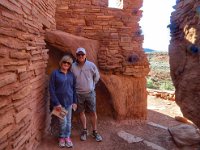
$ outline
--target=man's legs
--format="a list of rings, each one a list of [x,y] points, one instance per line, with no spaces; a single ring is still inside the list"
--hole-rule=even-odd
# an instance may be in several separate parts
[[[86,118],[84,110],[83,112],[80,112],[80,117],[83,128],[84,129],[86,129],[87,128],[86,123]]]
[[[85,112],[84,111],[82,112],[80,112],[80,117],[83,128],[83,132],[82,130],[80,138],[82,141],[85,141],[87,138],[88,133],[87,128],[86,124],[87,126]]]
[[[97,130],[97,116],[96,112],[91,112],[90,116],[91,114],[91,119],[93,130]]]
[[[97,142],[98,142],[102,141],[102,137],[101,136],[97,131],[97,120],[96,105],[96,94],[94,90],[93,92],[92,92],[87,96],[89,96],[87,100],[88,104],[87,102],[88,109],[89,107],[90,114],[92,125],[93,130],[92,135],[95,139]]]
[[[81,121],[81,123],[83,127],[83,129],[81,133],[80,138],[83,142],[84,141],[87,139],[87,133],[88,135],[87,129],[87,125],[86,120],[87,122],[86,118],[84,104],[85,106],[85,94],[77,94],[78,104],[77,102],[78,106],[78,110],[77,111],[79,112],[79,116]]]
[[[87,138],[88,133],[87,129],[87,125],[86,121],[87,121],[85,113],[85,106],[88,111],[90,111],[90,115],[92,124],[93,131],[92,135],[96,140],[97,142],[102,141],[102,137],[97,133],[97,122],[96,105],[96,95],[95,91],[93,91],[91,92],[86,94],[78,95],[78,109],[80,114],[80,118],[83,126],[83,131],[82,131],[80,139],[83,141],[85,141]]]

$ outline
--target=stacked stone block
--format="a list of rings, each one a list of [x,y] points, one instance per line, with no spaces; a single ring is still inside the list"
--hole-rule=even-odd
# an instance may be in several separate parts
[[[67,0],[56,0],[57,7],[56,10],[56,26],[58,30],[64,31],[73,35],[80,36],[89,39],[99,41],[99,48],[94,50],[88,50],[87,56],[93,55],[88,52],[95,51],[97,54],[97,66],[99,67],[101,75],[101,80],[106,87],[110,94],[112,99],[111,102],[114,109],[114,116],[118,119],[146,119],[147,113],[147,105],[146,78],[145,78],[149,71],[149,64],[147,60],[147,57],[142,48],[143,38],[142,32],[139,25],[139,21],[142,16],[142,12],[140,9],[142,6],[142,0],[126,0],[123,5],[123,9],[111,8],[108,7],[108,0],[81,0],[77,1]],[[101,87],[97,88],[97,93],[102,90]],[[102,97],[97,95],[97,104],[98,102],[98,97]],[[78,42],[77,45],[82,46]]]
[[[100,47],[98,51],[98,63],[99,67],[104,73],[115,74],[119,74],[128,75],[136,77],[144,77],[149,71],[149,65],[143,50],[142,47],[143,40],[143,36],[138,22],[142,16],[142,12],[140,9],[142,6],[142,0],[138,0],[134,1],[128,0],[124,1],[124,9],[108,8],[108,0],[97,1],[97,0],[86,0],[73,1],[67,0],[63,1],[61,0],[57,0],[56,21],[57,25],[57,29],[79,36],[91,39],[98,40],[100,43]]]
[[[31,0],[17,0],[19,1],[11,0],[1,0],[0,3],[0,73],[0,149],[14,149],[18,150],[23,149],[35,149],[40,141],[44,131],[46,114],[47,102],[45,97],[47,85],[47,79],[45,73],[48,57],[48,49],[45,48],[44,35],[46,30],[50,30],[55,29],[55,0],[39,0],[35,1]]]

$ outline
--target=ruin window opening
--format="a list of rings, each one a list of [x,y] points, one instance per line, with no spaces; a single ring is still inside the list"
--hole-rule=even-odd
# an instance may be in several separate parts
[[[123,0],[108,0],[108,7],[111,8],[123,9]]]

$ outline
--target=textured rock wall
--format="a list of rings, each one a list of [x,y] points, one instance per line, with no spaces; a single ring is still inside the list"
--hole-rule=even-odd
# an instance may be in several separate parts
[[[114,114],[116,118],[121,119],[131,118],[146,119],[146,101],[147,97],[146,86],[146,81],[145,77],[149,71],[149,65],[145,54],[142,48],[143,36],[140,29],[139,23],[142,13],[140,9],[142,5],[142,0],[134,0],[136,1],[128,0],[124,1],[124,9],[108,8],[108,0],[82,0],[76,1],[64,0],[57,0],[56,21],[57,29],[71,34],[77,36],[81,36],[88,39],[98,41],[99,45],[98,49],[85,49],[88,51],[87,55],[89,59],[97,56],[97,60],[94,61],[98,66],[100,70],[102,83],[107,89],[107,91],[104,98],[112,98],[105,100],[112,104],[111,108],[114,108]],[[66,40],[63,45],[70,44],[72,51],[72,55],[76,46],[81,46],[82,41],[80,40],[73,46],[70,42]],[[101,105],[101,101],[97,102],[101,108],[105,108],[110,109],[110,107],[104,106]],[[102,93],[102,87],[98,86],[97,89],[97,93]],[[97,95],[97,100],[103,98],[103,97]],[[57,42],[57,45],[62,44]]]
[[[56,21],[57,25],[57,29],[79,36],[82,36],[86,38],[97,40],[100,42],[100,47],[98,51],[98,64],[100,69],[106,73],[121,74],[128,75],[132,75],[136,77],[143,77],[149,72],[148,63],[146,57],[142,49],[143,35],[141,35],[141,30],[139,25],[139,21],[142,15],[142,11],[138,9],[140,9],[142,5],[142,0],[134,0],[136,1],[128,0],[124,1],[124,9],[108,8],[108,0],[82,0],[76,1],[64,0],[57,0]]]
[[[190,119],[200,127],[200,119],[199,112],[200,100],[199,102],[200,96],[200,55],[200,0],[179,0],[175,6],[175,10],[172,14],[170,27],[171,33],[171,40],[169,48],[170,64],[171,76],[174,83],[176,89],[175,93],[176,101],[180,107],[182,112],[183,112],[184,116]]]
[[[45,89],[47,84],[46,79],[45,70],[47,65],[48,53],[47,55],[48,49],[45,48],[44,35],[46,30],[55,29],[55,6],[56,8],[55,0],[36,0],[38,1],[30,0],[17,0],[19,1],[11,0],[1,0],[0,3],[0,73],[0,149],[14,149],[18,150],[23,149],[27,149],[31,150],[36,148],[41,139],[42,133],[44,130],[46,110],[47,104],[45,98],[46,93]]]

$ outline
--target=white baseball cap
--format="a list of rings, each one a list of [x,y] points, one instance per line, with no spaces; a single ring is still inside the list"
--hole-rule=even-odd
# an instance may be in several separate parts
[[[84,48],[80,47],[81,48],[77,48],[76,54],[80,52],[83,52],[81,53],[86,54],[86,50]]]

